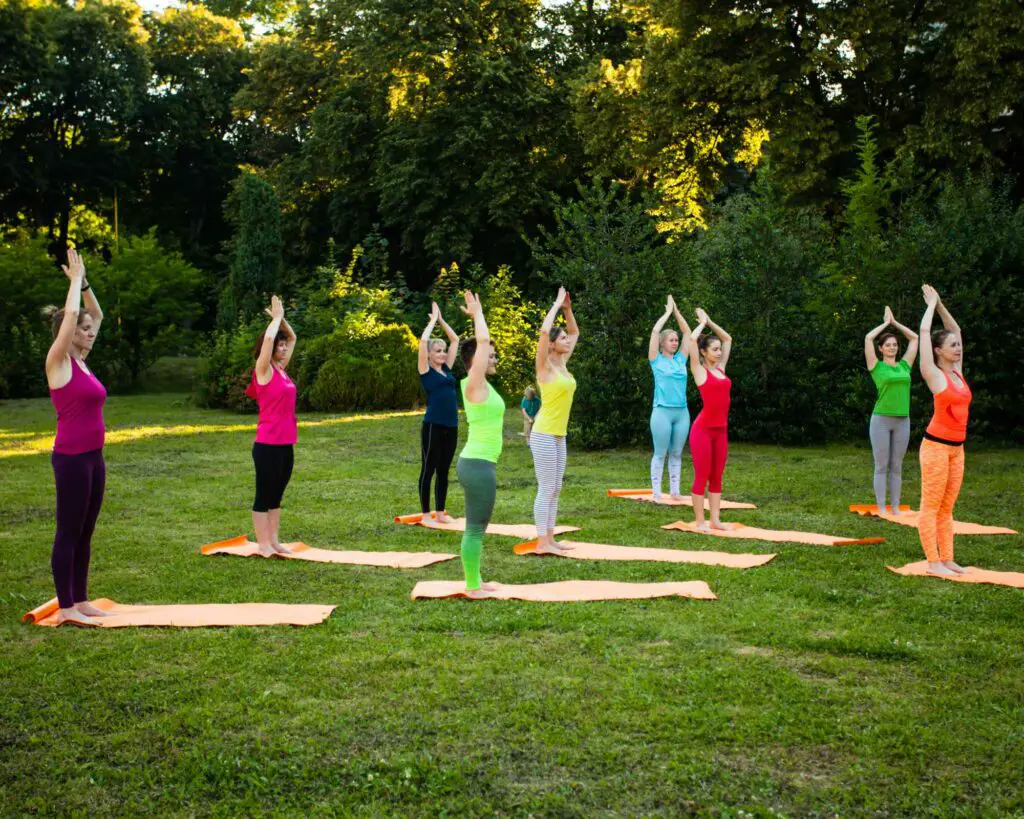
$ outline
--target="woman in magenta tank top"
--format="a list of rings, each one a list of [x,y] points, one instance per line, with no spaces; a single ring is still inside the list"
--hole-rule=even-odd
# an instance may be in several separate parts
[[[731,400],[731,380],[724,374],[733,343],[731,336],[709,318],[705,310],[697,309],[699,324],[690,336],[697,344],[690,345],[690,365],[693,378],[702,398],[703,406],[690,431],[691,454],[694,466],[694,480],[691,490],[696,526],[701,529],[727,529],[720,521],[720,510],[723,474],[728,454],[728,416]],[[707,492],[710,510],[710,524],[704,523],[704,493]],[[705,326],[711,330],[713,334],[702,335]]]
[[[57,431],[51,459],[56,483],[56,527],[51,562],[61,621],[79,625],[97,625],[95,618],[108,615],[88,601],[87,588],[92,536],[102,503],[105,487],[105,465],[103,455],[105,432],[103,408],[107,393],[104,387],[85,364],[99,330],[103,315],[94,292],[86,279],[84,264],[76,251],[69,248],[63,270],[70,282],[64,309],[52,308],[53,342],[46,357],[45,370],[51,398],[57,414]]]
[[[286,372],[296,341],[296,335],[284,317],[283,304],[277,296],[273,296],[270,310],[271,322],[254,351],[258,359],[245,395],[255,400],[259,408],[257,432],[252,450],[256,479],[256,489],[252,512],[252,518],[260,553],[268,558],[276,554],[292,554],[279,540],[280,509],[283,495],[291,477],[294,461],[294,445],[297,441],[296,388]]]

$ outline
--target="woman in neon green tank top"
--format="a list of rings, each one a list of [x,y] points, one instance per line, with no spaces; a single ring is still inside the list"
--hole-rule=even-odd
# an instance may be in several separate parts
[[[482,583],[480,569],[483,537],[492,515],[496,497],[496,464],[501,453],[505,403],[486,378],[495,373],[496,357],[478,295],[466,291],[464,311],[474,321],[474,338],[462,345],[461,354],[468,376],[460,383],[469,434],[455,469],[464,491],[466,524],[461,546],[461,556],[466,582],[466,595],[474,599],[489,597],[497,588],[495,584]]]
[[[910,430],[909,416],[912,367],[918,351],[918,334],[896,321],[890,308],[886,305],[883,322],[866,335],[864,345],[866,366],[878,390],[878,395],[870,421],[869,432],[874,458],[874,475],[873,486],[879,512],[886,512],[886,487],[888,483],[892,514],[899,515],[903,460],[909,444]],[[898,361],[899,343],[896,334],[886,329],[892,326],[899,330],[909,343],[902,359]]]
[[[566,465],[566,439],[568,420],[577,383],[566,367],[579,339],[579,329],[572,310],[570,297],[564,288],[559,288],[558,295],[541,326],[536,356],[536,372],[542,403],[531,433],[530,442],[538,485],[538,490],[534,505],[534,516],[537,529],[538,553],[563,554],[571,548],[554,542],[558,503]],[[554,328],[554,322],[560,310],[565,314],[566,328]]]

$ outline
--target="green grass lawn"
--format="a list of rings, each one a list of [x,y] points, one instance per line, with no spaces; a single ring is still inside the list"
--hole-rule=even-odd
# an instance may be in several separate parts
[[[726,496],[759,504],[759,510],[727,513],[725,518],[770,527],[888,538],[881,546],[830,547],[714,541],[657,528],[689,512],[606,498],[606,488],[645,485],[649,452],[570,453],[559,521],[583,527],[579,540],[630,545],[780,553],[768,566],[744,571],[693,565],[585,562],[515,557],[511,538],[486,539],[484,577],[507,583],[603,578],[629,581],[706,580],[721,599],[559,604],[409,600],[416,580],[459,578],[457,561],[413,571],[199,556],[200,545],[250,530],[252,418],[193,408],[178,394],[113,397],[108,403],[107,495],[94,543],[90,592],[128,603],[261,601],[338,604],[325,625],[303,628],[53,630],[20,625],[20,614],[53,596],[49,565],[55,499],[48,450],[53,411],[46,400],[7,402],[0,414],[0,815],[254,815],[419,816],[803,815],[1024,816],[1024,591],[894,576],[884,566],[923,559],[915,530],[851,515],[847,504],[870,501],[871,459],[867,446],[794,449],[734,444],[726,474]],[[327,549],[457,551],[459,536],[392,524],[393,514],[417,511],[418,415],[372,417],[303,416],[294,479],[285,498],[282,536]],[[1024,457],[1012,451],[969,451],[959,517],[1023,530]],[[497,522],[529,522],[534,488],[532,465],[511,412],[499,472]],[[1024,537],[959,538],[957,560],[993,569],[1024,570]],[[918,503],[918,469],[913,448],[906,461],[905,501]],[[461,515],[462,498],[453,467],[449,511]]]

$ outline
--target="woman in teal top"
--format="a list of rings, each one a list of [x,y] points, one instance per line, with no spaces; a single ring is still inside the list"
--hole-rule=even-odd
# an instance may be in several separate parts
[[[483,536],[490,521],[496,498],[496,465],[502,449],[505,402],[487,380],[487,376],[495,373],[496,357],[478,295],[466,291],[464,311],[474,321],[474,338],[461,346],[461,354],[468,376],[460,383],[468,429],[468,439],[460,455],[455,471],[464,490],[466,524],[461,546],[461,558],[466,580],[466,595],[475,599],[487,597],[497,588],[492,584],[482,582],[480,568]]]
[[[864,349],[867,368],[877,388],[878,394],[869,426],[875,465],[873,487],[879,512],[885,512],[886,486],[888,482],[892,514],[898,515],[902,480],[902,463],[909,444],[910,426],[909,418],[911,370],[918,351],[918,335],[894,319],[891,309],[886,306],[883,323],[866,335]],[[902,359],[898,361],[899,343],[895,333],[886,330],[890,325],[899,330],[907,340],[908,346]]]
[[[669,464],[670,496],[674,500],[682,500],[680,485],[682,451],[688,434],[690,423],[687,401],[687,368],[690,340],[690,328],[678,310],[673,297],[668,295],[665,312],[652,328],[649,344],[649,360],[654,376],[654,398],[650,424],[654,447],[654,454],[649,468],[654,501],[660,500],[662,495],[662,482],[666,456]],[[682,345],[678,331],[663,328],[672,314],[683,331]]]

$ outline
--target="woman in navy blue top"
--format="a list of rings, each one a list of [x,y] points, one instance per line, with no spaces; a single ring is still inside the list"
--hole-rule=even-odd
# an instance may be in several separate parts
[[[418,365],[421,383],[427,395],[427,407],[421,430],[421,470],[419,478],[419,494],[421,510],[425,515],[430,512],[430,483],[435,476],[435,517],[440,522],[450,521],[445,510],[450,466],[456,450],[458,433],[457,404],[457,382],[451,370],[458,354],[459,336],[442,318],[438,304],[433,302],[429,322],[420,339]],[[439,322],[449,340],[448,346],[443,340],[430,338],[435,326]]]

